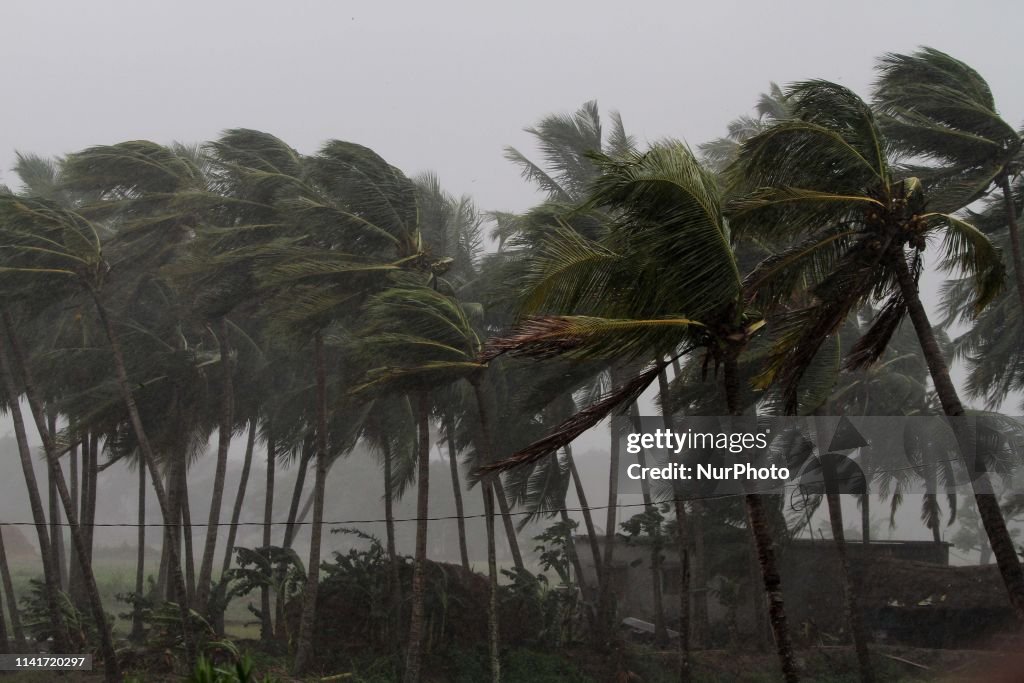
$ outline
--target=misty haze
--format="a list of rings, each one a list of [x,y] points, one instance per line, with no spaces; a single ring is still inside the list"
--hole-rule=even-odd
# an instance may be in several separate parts
[[[1020,628],[1024,621],[1024,267],[1024,98],[1016,49],[1024,8],[1009,2],[715,4],[572,2],[374,4],[357,2],[80,3],[12,1],[4,4],[5,105],[0,116],[0,673],[12,680],[425,682],[1024,681]]]

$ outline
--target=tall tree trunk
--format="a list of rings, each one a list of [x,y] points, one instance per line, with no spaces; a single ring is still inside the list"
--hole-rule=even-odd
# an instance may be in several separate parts
[[[518,542],[516,529],[512,517],[505,490],[500,475],[496,475],[490,480],[497,501],[510,551],[517,572],[525,572],[525,566]],[[478,410],[488,411],[485,395],[479,378],[474,377],[471,381]],[[488,457],[493,457],[493,443],[486,445]]]
[[[422,659],[422,643],[424,635],[425,599],[425,578],[427,554],[429,475],[429,455],[430,451],[429,422],[430,409],[429,396],[426,391],[420,391],[417,396],[418,450],[417,465],[417,518],[414,569],[411,592],[411,611],[408,642],[403,683],[419,683],[420,679]]]
[[[137,515],[138,519],[135,588],[136,603],[133,610],[132,621],[131,640],[136,643],[142,643],[144,638],[144,627],[141,600],[144,594],[145,586],[146,515],[146,471],[143,463],[138,462],[138,471]]]
[[[661,553],[662,547],[660,523],[658,529],[651,529],[650,565],[652,598],[654,617],[654,642],[657,647],[664,647],[668,641],[668,636],[664,608],[661,562]],[[657,511],[653,504],[649,481],[644,477],[640,482],[645,514],[653,516]],[[629,408],[630,416],[634,429],[638,433],[643,433],[643,426],[640,419],[638,407],[635,402]],[[641,468],[646,467],[646,458],[643,447],[637,453],[637,461]]]
[[[692,619],[690,630],[690,645],[699,648],[706,646],[709,623],[708,614],[708,592],[705,565],[706,556],[704,538],[704,502],[698,498],[691,501],[692,515],[686,515],[685,502],[683,511],[689,523],[688,533],[692,539],[692,555],[689,559],[690,563],[687,567],[687,576],[691,586],[696,585],[696,596],[688,595],[687,599],[693,602]],[[662,395],[662,406],[670,406],[668,381],[664,368],[659,375],[659,390]],[[673,376],[676,380],[681,376],[682,370],[677,356],[672,356],[670,363],[673,370]],[[672,420],[669,412],[669,423],[665,426],[671,429]]]
[[[393,471],[392,462],[393,455],[389,444],[385,441],[383,445],[384,487],[384,499],[386,534],[386,546],[389,559],[394,565],[397,559],[393,506],[394,496],[392,484]]]
[[[86,496],[83,492],[83,501],[85,508],[81,515],[83,522],[86,547],[90,564],[93,557],[97,500],[99,465],[98,461],[99,451],[99,435],[95,433],[88,433],[90,458],[87,466],[83,463],[83,481],[88,484]]]
[[[458,450],[455,443],[454,428],[454,420],[449,416],[445,417],[445,431],[449,455],[449,462],[457,522],[457,528],[460,552],[460,558],[462,566],[465,570],[470,571],[464,513],[464,509],[457,456]]]
[[[187,475],[188,467],[187,459],[183,457],[178,464],[178,479],[180,507],[184,546],[183,551],[185,564],[186,593],[190,607],[195,605],[196,589],[195,557],[194,548],[194,532],[191,520],[191,509]]]
[[[599,584],[602,567],[602,560],[598,538],[592,515],[585,492],[574,458],[571,445],[567,444],[563,448],[576,494],[579,501],[590,548],[594,560],[594,564]]]
[[[73,503],[76,498],[79,505],[79,518],[88,543],[91,523],[86,512],[88,492],[88,467],[89,437],[87,432],[83,437],[80,445],[81,455],[81,470],[76,466],[78,446],[71,451],[71,484]],[[77,562],[77,554],[72,543],[72,557],[69,569],[69,592],[74,603],[78,606],[83,606],[86,602],[82,585],[83,581],[80,568]],[[76,479],[80,492],[76,492]]]
[[[62,590],[68,590],[70,577],[68,572],[67,555],[65,549],[63,527],[60,509],[59,495],[57,495],[56,482],[52,474],[49,476],[50,487],[51,524],[53,528],[50,538],[58,541],[52,546],[55,553],[55,561],[60,570],[60,577]],[[55,411],[46,408],[45,411],[47,427],[52,439],[57,433],[57,416]],[[16,341],[12,338],[12,347],[20,362],[27,362],[27,358],[21,358]],[[60,478],[63,479],[63,469],[58,458],[56,468]],[[29,369],[25,369],[24,373],[29,373]],[[13,326],[10,334],[13,335]]]
[[[160,599],[174,602],[177,588],[170,583],[170,568],[171,544],[180,542],[180,531],[172,535],[170,525],[164,524],[157,584],[155,593]],[[164,466],[165,489],[168,493],[170,510],[176,520],[180,520],[180,509],[177,503],[177,496],[174,475],[175,471],[173,463],[167,461]],[[180,546],[176,554],[180,559]]]
[[[1024,574],[995,493],[988,493],[992,490],[984,461],[977,457],[972,482],[976,504],[1010,600],[1019,622],[1024,623]],[[936,393],[946,415],[955,418],[965,414],[957,392],[950,378],[948,367],[939,347],[925,309],[920,299],[918,286],[901,251],[893,260],[893,265],[904,301],[926,360]],[[965,439],[954,419],[954,431],[961,443],[961,451],[967,454]]]
[[[679,602],[679,659],[678,670],[680,683],[688,683],[691,678],[690,661],[691,633],[690,599],[691,582],[689,561],[688,530],[690,524],[686,510],[686,502],[681,496],[681,491],[674,498],[677,526],[677,548],[680,565]],[[675,429],[669,386],[666,370],[663,366],[658,374],[659,393],[662,407],[662,421],[664,428],[671,432]],[[706,619],[706,600],[704,614]],[[705,596],[702,590],[701,597]]]
[[[220,417],[218,431],[218,447],[215,473],[204,546],[198,578],[196,601],[200,613],[206,613],[212,582],[212,573],[218,535],[220,515],[225,483],[228,453],[232,439],[234,422],[234,401],[232,375],[230,356],[231,350],[228,336],[229,330],[227,319],[223,316],[219,318],[216,337],[219,349],[221,376],[221,394]]]
[[[160,474],[157,462],[141,420],[130,384],[119,338],[115,331],[107,310],[97,290],[91,290],[97,313],[111,349],[114,362],[117,383],[123,399],[137,442],[156,494],[163,519],[172,535],[179,534],[178,519],[170,513],[167,497]],[[187,668],[191,670],[195,664],[195,655],[189,619],[190,619],[184,582],[181,572],[180,558],[173,544],[168,545],[169,559],[168,568],[170,583],[174,586],[182,625],[183,640]]]
[[[489,481],[483,481],[481,488],[483,493],[487,544],[487,555],[489,590],[488,603],[488,649],[492,683],[500,683],[500,646],[498,592],[498,576],[496,556],[496,539],[494,493]]]
[[[218,601],[222,600],[227,589],[226,576],[230,568],[235,548],[235,542],[242,508],[244,503],[252,462],[255,444],[257,424],[255,419],[251,419],[249,424],[249,428],[242,469],[232,513],[221,571],[218,581],[217,595]],[[218,608],[219,620],[223,620],[223,610]]]
[[[862,552],[865,563],[867,562],[868,552],[871,538],[870,519],[870,494],[866,493],[860,497],[861,526],[862,536],[861,540],[864,547]]]
[[[293,487],[282,547],[291,548],[298,530],[297,520],[298,510],[307,473],[308,465],[314,454],[314,443],[312,435],[308,435],[304,440],[300,453],[298,470]],[[287,626],[285,612],[287,595],[280,593],[276,595],[275,608],[276,639],[281,640],[287,640]]]
[[[679,659],[678,670],[680,683],[690,683],[692,677],[690,659],[690,633],[691,629],[690,602],[691,579],[690,574],[690,562],[687,535],[688,523],[684,499],[677,496],[674,501],[677,523],[677,545],[679,553],[680,572],[678,589],[679,593]]]
[[[0,654],[7,654],[11,653],[12,649],[11,643],[9,639],[5,620],[2,607],[0,607]]]
[[[387,551],[390,565],[391,599],[392,614],[395,624],[402,624],[402,588],[400,572],[400,561],[397,554],[393,505],[394,496],[392,479],[393,475],[393,468],[392,463],[393,455],[390,444],[386,437],[383,445],[384,467],[384,493],[386,536]]]
[[[299,463],[299,467],[293,489],[282,547],[290,548],[297,532],[296,520],[309,462],[313,454],[313,443],[307,439],[303,445]]]
[[[499,478],[495,475],[487,475],[481,483],[484,506],[485,524],[487,540],[487,554],[489,589],[488,610],[488,633],[489,659],[492,683],[500,683],[500,648],[499,627],[498,576],[496,556],[496,541],[494,491],[492,483]],[[481,459],[484,463],[494,462],[493,444],[488,406],[478,377],[473,377],[470,381],[474,394],[478,416],[478,448],[482,448]]]
[[[272,540],[271,533],[272,529],[276,466],[276,443],[272,422],[267,427],[266,468],[265,495],[262,544],[264,548],[270,547]],[[260,590],[261,628],[261,640],[267,644],[273,637],[273,625],[271,617],[271,612],[270,590],[269,586],[263,585]]]
[[[296,673],[305,673],[311,668],[313,661],[313,642],[317,603],[325,490],[328,462],[328,412],[326,378],[326,363],[322,331],[317,331],[314,340],[314,354],[316,385],[316,455],[314,489],[313,522],[311,530],[310,551],[307,569],[308,573],[303,597],[294,669]]]
[[[1012,256],[1013,260],[1012,267],[1014,273],[1016,288],[1022,314],[1024,314],[1024,257],[1022,251],[1019,227],[1017,221],[1017,213],[1011,185],[1009,175],[1005,173],[998,179],[1004,195],[1004,202],[1007,218],[1007,225],[1010,238]]]
[[[63,538],[62,522],[59,510],[60,505],[58,500],[57,485],[51,468],[47,473],[48,485],[48,499],[50,526],[51,550],[51,561],[58,569],[58,579],[60,588],[63,592],[68,585],[67,567],[65,563],[65,556]]]
[[[797,683],[799,676],[786,618],[781,582],[766,514],[761,496],[757,494],[744,494],[748,521],[753,538],[765,592],[768,601],[769,619],[775,639],[776,650],[783,676],[787,683]],[[741,416],[743,411],[740,401],[740,383],[737,358],[738,350],[729,349],[723,364],[725,394],[730,415]]]
[[[69,550],[68,575],[68,593],[73,603],[80,609],[84,604],[80,583],[80,574],[76,571],[77,555],[75,546],[72,542]],[[69,484],[72,506],[80,512],[80,483],[78,461],[78,445],[73,445],[68,455],[69,461]],[[85,521],[79,512],[80,522],[84,525]],[[83,525],[83,533],[86,531]]]
[[[22,371],[21,378],[30,410],[43,443],[49,473],[54,484],[70,528],[72,542],[76,545],[91,612],[100,641],[100,653],[103,658],[105,679],[109,681],[119,681],[121,676],[111,632],[98,590],[86,548],[82,529],[79,524],[78,512],[73,505],[61,468],[54,439],[56,431],[56,419],[52,414],[48,420],[41,397],[35,385],[27,357],[23,352],[15,333],[15,328],[8,312],[4,310],[2,314],[5,331],[15,358]]]
[[[59,604],[59,569],[53,565],[53,556],[50,549],[50,537],[38,484],[36,479],[32,457],[19,400],[20,393],[15,383],[4,334],[0,330],[0,372],[10,408],[10,413],[29,500],[33,521],[35,525],[43,568],[47,608],[54,636],[54,646],[62,652],[71,652],[70,641],[66,623]]]
[[[220,578],[222,582],[225,575],[230,568],[235,548],[235,542],[242,509],[245,499],[255,445],[257,426],[255,419],[250,421],[245,453],[231,518]]]
[[[2,533],[2,525],[0,525],[0,578],[5,596],[16,650],[23,653],[28,651],[25,635],[17,605],[17,601],[5,549]]]
[[[618,501],[618,484],[620,451],[619,436],[614,418],[609,424],[610,438],[609,484],[606,514],[605,540],[604,557],[602,562],[603,576],[599,606],[599,627],[595,633],[595,646],[599,648],[606,647],[616,631],[614,622],[616,615],[616,575],[614,561],[614,551],[616,535],[616,517]]]
[[[501,480],[500,476],[495,476],[492,481],[492,486],[497,499],[498,506],[501,516],[513,562],[517,571],[521,572],[525,571],[525,566],[517,538],[517,534],[503,484]]]
[[[828,452],[828,440],[824,432],[825,419],[815,418],[819,459],[823,466],[826,491],[825,495],[834,545],[839,558],[846,616],[857,657],[860,680],[864,683],[873,683],[874,675],[868,647],[867,633],[865,629],[860,607],[861,601],[859,574],[854,573],[849,559],[846,541],[840,495],[838,491],[838,475],[834,460]]]

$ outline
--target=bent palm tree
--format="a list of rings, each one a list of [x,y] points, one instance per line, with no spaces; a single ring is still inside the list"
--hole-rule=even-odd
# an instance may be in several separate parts
[[[644,153],[631,153],[619,158],[594,155],[602,174],[595,180],[588,208],[605,210],[612,218],[600,240],[589,240],[572,231],[561,228],[542,244],[529,266],[528,287],[524,293],[527,310],[545,313],[528,318],[507,336],[489,341],[485,359],[507,352],[544,357],[657,359],[633,378],[559,426],[554,433],[498,464],[503,469],[531,462],[569,442],[615,410],[629,406],[679,351],[701,347],[724,368],[723,388],[729,414],[742,413],[737,362],[749,339],[763,324],[759,316],[745,305],[744,287],[721,205],[717,178],[699,165],[690,150],[678,142],[665,142]],[[787,681],[799,679],[787,627],[779,577],[764,507],[758,495],[745,495],[749,526],[755,541],[781,667]],[[579,310],[587,314],[566,315]]]
[[[918,279],[923,266],[922,253],[930,240],[941,239],[945,267],[963,272],[973,283],[973,309],[980,312],[999,292],[1005,275],[1000,254],[984,234],[968,223],[944,213],[928,211],[926,190],[916,177],[901,177],[888,158],[889,145],[869,106],[849,89],[827,81],[810,81],[795,85],[786,93],[795,117],[747,141],[732,171],[734,181],[749,194],[735,203],[732,221],[737,230],[794,244],[760,265],[749,277],[752,304],[768,309],[780,306],[801,279],[812,282],[813,303],[781,315],[780,338],[761,382],[777,384],[790,407],[797,401],[797,387],[802,374],[825,340],[857,309],[874,301],[882,301],[882,312],[847,357],[847,368],[863,368],[880,358],[899,324],[909,315],[923,352],[937,394],[947,417],[961,417],[965,412],[919,294]],[[984,470],[974,481],[977,501],[1011,601],[1020,619],[1024,621],[1024,575],[995,497],[989,491]]]

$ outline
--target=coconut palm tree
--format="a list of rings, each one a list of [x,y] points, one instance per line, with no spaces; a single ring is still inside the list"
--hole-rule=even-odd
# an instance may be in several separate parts
[[[478,448],[486,458],[489,454],[490,442],[488,403],[481,385],[481,376],[486,367],[478,359],[481,342],[465,310],[457,301],[428,286],[417,285],[406,277],[406,284],[388,289],[370,299],[365,310],[366,329],[359,335],[360,345],[365,347],[370,365],[364,382],[355,391],[397,391],[415,398],[418,429],[417,484],[417,529],[409,638],[403,681],[417,683],[420,679],[422,641],[424,633],[424,591],[428,510],[429,430],[431,390],[464,378],[472,388],[477,410]],[[490,598],[488,614],[492,680],[500,681],[497,636],[497,576],[493,538],[493,506],[488,503],[491,481],[483,481],[488,531]]]
[[[779,341],[762,381],[780,386],[788,405],[795,404],[799,379],[819,348],[853,311],[872,301],[882,301],[882,314],[850,352],[846,364],[852,368],[866,367],[881,356],[899,323],[909,316],[922,348],[937,395],[947,416],[960,418],[965,412],[918,291],[923,251],[930,239],[941,239],[947,266],[964,272],[974,283],[973,309],[982,311],[1002,287],[1004,269],[998,251],[986,236],[969,223],[944,213],[926,210],[926,190],[918,178],[903,176],[889,163],[889,144],[868,105],[849,89],[827,81],[807,81],[791,87],[786,95],[794,117],[747,141],[731,172],[736,185],[749,193],[733,206],[732,226],[741,234],[753,234],[794,244],[762,264],[749,276],[752,305],[765,309],[779,306],[803,277],[813,282],[813,303],[785,314],[781,320]],[[1024,620],[1024,576],[997,502],[988,489],[984,471],[974,480],[976,497],[1014,609]]]
[[[612,216],[605,234],[596,242],[568,229],[557,230],[541,247],[530,265],[526,298],[540,315],[525,319],[512,333],[490,341],[486,358],[509,352],[537,356],[645,358],[649,365],[600,400],[561,424],[555,432],[499,464],[503,469],[526,464],[571,441],[615,410],[629,406],[675,356],[701,346],[724,369],[723,386],[728,414],[739,415],[743,410],[738,361],[750,338],[764,324],[759,315],[747,307],[744,286],[721,205],[718,181],[683,144],[669,141],[619,158],[594,155],[600,174],[593,184],[591,206]],[[755,540],[782,670],[787,680],[798,680],[764,505],[758,495],[745,495],[750,530]]]
[[[890,143],[900,152],[915,160],[931,162],[931,166],[915,167],[913,171],[929,188],[933,204],[948,212],[960,209],[996,188],[1000,191],[1011,254],[1011,262],[1018,301],[1024,309],[1024,264],[1016,203],[1013,199],[1012,183],[1024,164],[1024,136],[999,115],[991,89],[982,76],[967,64],[933,48],[925,47],[909,55],[890,53],[879,59],[873,103],[881,113],[880,125]]]
[[[83,217],[46,200],[0,195],[0,238],[5,247],[5,257],[0,269],[6,276],[5,297],[8,303],[32,301],[33,305],[39,305],[38,291],[32,291],[32,285],[39,282],[53,282],[52,301],[87,291],[93,297],[100,317],[109,323],[99,290],[107,269],[102,256],[102,247],[96,227]],[[84,536],[58,461],[57,445],[45,417],[42,400],[31,375],[29,363],[15,332],[9,312],[4,310],[3,333],[7,338],[0,359],[5,368],[3,373],[6,392],[11,398],[25,393],[34,420],[42,439],[47,461],[70,526],[92,613],[100,636],[107,680],[120,680],[120,673],[107,620],[92,571]],[[21,368],[21,377],[16,377],[12,368],[12,360]],[[112,326],[107,324],[108,332],[114,334]],[[122,377],[127,388],[126,372]],[[5,353],[9,344],[11,354]]]

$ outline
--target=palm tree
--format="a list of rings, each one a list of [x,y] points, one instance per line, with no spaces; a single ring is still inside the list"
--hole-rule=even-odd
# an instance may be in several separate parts
[[[367,372],[366,381],[355,391],[399,391],[415,398],[418,428],[417,521],[416,546],[409,639],[403,681],[414,683],[420,680],[421,652],[423,634],[427,521],[428,512],[429,432],[431,389],[465,378],[472,388],[476,404],[479,435],[476,445],[489,463],[490,436],[487,403],[481,385],[481,374],[485,368],[477,359],[482,345],[463,307],[455,300],[430,287],[414,286],[414,282],[391,288],[373,297],[367,304],[365,315],[367,328],[359,337],[368,354],[368,360],[380,363]],[[488,502],[491,482],[484,480],[485,512],[489,519],[488,562],[491,588],[489,622],[492,681],[500,680],[497,637],[497,575],[493,547],[493,509]]]
[[[994,298],[1004,280],[1000,255],[985,235],[966,222],[943,213],[926,211],[926,192],[917,177],[900,177],[887,158],[888,143],[867,104],[847,88],[824,81],[810,81],[794,85],[786,94],[795,117],[747,141],[732,171],[735,183],[751,193],[734,205],[733,226],[740,232],[796,243],[766,262],[751,274],[752,304],[770,309],[786,299],[800,276],[813,281],[814,303],[784,315],[779,343],[763,379],[782,387],[787,404],[795,403],[797,384],[808,363],[824,342],[853,311],[874,300],[883,300],[881,315],[848,355],[847,367],[861,368],[878,360],[899,323],[909,315],[922,349],[937,394],[947,417],[961,417],[965,412],[919,294],[918,281],[922,266],[922,252],[929,238],[941,237],[947,265],[968,275],[975,285],[974,308],[979,312]],[[1024,621],[1024,576],[995,498],[989,491],[984,471],[974,480],[976,498],[1014,608]]]
[[[7,256],[0,271],[21,282],[4,292],[9,301],[25,301],[27,281],[46,279],[57,280],[56,290],[67,295],[69,282],[89,288],[95,294],[98,307],[102,309],[94,277],[104,269],[97,231],[85,219],[48,201],[0,195],[0,229]],[[2,334],[6,337],[0,354],[6,392],[12,399],[24,392],[37,428],[42,439],[48,465],[71,529],[71,535],[85,582],[86,593],[100,638],[107,680],[120,680],[120,672],[108,624],[92,570],[83,533],[60,467],[54,435],[46,421],[42,401],[32,377],[29,363],[15,332],[9,312],[4,309]],[[12,370],[12,359],[22,370],[18,378]],[[5,350],[9,346],[12,353],[10,358]]]
[[[608,217],[599,213],[573,214],[573,210],[586,201],[591,184],[600,173],[590,154],[601,151],[613,156],[625,155],[637,147],[634,138],[627,134],[619,112],[610,112],[611,128],[606,135],[596,100],[588,101],[572,114],[548,115],[526,130],[535,140],[544,163],[539,165],[515,148],[506,148],[506,157],[520,168],[523,178],[537,187],[545,196],[545,202],[522,216],[500,212],[491,213],[502,249],[509,245],[512,268],[508,279],[517,283],[524,275],[516,266],[516,261],[528,264],[553,225],[561,225],[592,239]],[[611,566],[614,560],[618,498],[619,436],[610,425],[609,472],[605,533],[605,554],[598,566]],[[614,630],[612,624],[615,608],[614,582],[599,572],[601,620],[594,635],[594,641],[602,647]],[[593,378],[593,390],[600,394],[608,383],[617,384],[623,382],[629,371],[614,365],[600,369]],[[514,313],[519,313],[518,301]]]
[[[640,373],[559,426],[555,432],[499,464],[502,469],[526,464],[571,441],[617,408],[628,406],[679,353],[702,346],[724,368],[723,387],[729,415],[742,414],[741,385],[737,369],[740,353],[764,321],[745,305],[744,287],[721,206],[718,182],[681,143],[665,142],[644,153],[631,153],[619,158],[594,155],[601,173],[595,181],[590,205],[612,216],[605,235],[597,242],[565,229],[555,231],[531,264],[526,297],[541,314],[525,320],[511,334],[491,341],[485,358],[508,352],[547,356],[653,359]],[[758,495],[745,495],[750,530],[756,543],[780,663],[786,680],[798,679],[764,506]],[[582,309],[586,315],[565,315]]]
[[[926,47],[908,55],[889,53],[879,60],[873,103],[881,113],[880,126],[896,149],[912,158],[935,162],[934,166],[915,167],[914,171],[930,189],[933,202],[949,212],[966,206],[995,188],[1000,190],[1012,257],[1011,263],[1019,302],[1024,309],[1024,260],[1016,206],[1011,185],[1024,163],[1024,136],[999,116],[989,84],[973,68],[941,51]]]
[[[316,386],[313,436],[317,455],[312,499],[313,518],[311,546],[295,664],[296,671],[305,671],[312,663],[313,632],[319,571],[325,481],[329,464],[359,430],[357,425],[344,424],[349,436],[329,440],[328,429],[331,424],[324,337],[337,322],[354,319],[366,297],[385,286],[389,273],[429,270],[431,264],[423,257],[414,186],[402,173],[365,147],[342,141],[329,141],[313,156],[303,157],[275,137],[254,130],[230,130],[211,146],[216,176],[230,207],[223,226],[207,231],[200,243],[201,281],[214,284],[222,295],[201,301],[211,315],[222,314],[243,302],[260,296],[266,316],[279,335],[311,339],[311,361]]]

